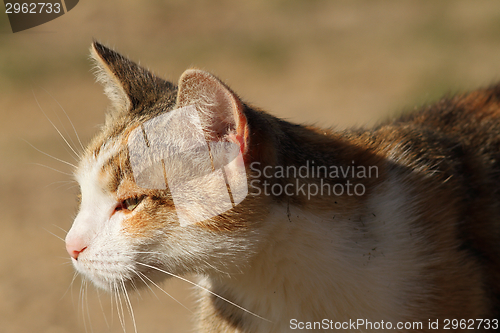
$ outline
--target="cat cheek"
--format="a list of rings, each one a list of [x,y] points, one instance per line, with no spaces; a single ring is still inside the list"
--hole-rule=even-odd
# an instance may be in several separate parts
[[[161,227],[161,223],[158,222],[158,219],[152,216],[146,212],[135,212],[131,213],[122,213],[126,215],[122,223],[121,231],[131,237],[136,238],[140,238],[147,237],[156,232]]]

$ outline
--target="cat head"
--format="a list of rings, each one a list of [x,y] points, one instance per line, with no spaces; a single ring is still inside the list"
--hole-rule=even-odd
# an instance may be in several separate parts
[[[255,112],[245,105],[235,93],[216,77],[202,70],[190,69],[183,73],[177,86],[160,78],[119,54],[96,42],[92,46],[91,52],[96,64],[96,74],[112,104],[100,133],[91,142],[84,153],[75,174],[81,190],[81,201],[79,211],[66,238],[66,247],[77,270],[102,288],[113,291],[121,280],[128,286],[164,277],[166,271],[174,274],[224,272],[239,271],[256,250],[258,229],[265,211],[263,202],[266,198],[248,195],[247,178],[248,164],[254,159],[257,150],[252,148],[252,127],[249,121]]]

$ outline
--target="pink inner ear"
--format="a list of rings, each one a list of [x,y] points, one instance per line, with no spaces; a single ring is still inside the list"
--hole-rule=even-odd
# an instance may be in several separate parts
[[[233,107],[234,115],[236,123],[236,134],[232,133],[229,136],[230,140],[238,144],[243,155],[246,153],[247,143],[248,138],[247,127],[247,121],[245,116],[243,113],[243,107],[239,100],[234,95],[230,97],[232,97],[233,101]]]
[[[228,136],[229,140],[239,145],[241,153],[244,155],[246,146],[244,137],[241,135],[233,133],[230,133]]]
[[[214,76],[201,70],[192,69],[184,72],[180,79],[177,100],[177,106],[182,107],[191,104],[200,105],[208,110],[216,117],[209,117],[211,124],[206,127],[213,133],[209,137],[218,136],[218,141],[224,137],[233,142],[238,144],[243,155],[248,151],[248,137],[247,120],[243,112],[244,108],[238,97],[226,86],[218,79]],[[232,127],[234,130],[227,130]],[[209,97],[208,101],[205,99]]]

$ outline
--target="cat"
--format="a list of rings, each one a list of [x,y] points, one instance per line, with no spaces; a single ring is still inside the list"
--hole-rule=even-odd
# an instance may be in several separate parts
[[[66,248],[77,271],[101,288],[110,291],[123,291],[175,275],[198,274],[200,290],[196,326],[197,332],[277,332],[342,329],[349,332],[389,331],[436,331],[471,328],[481,331],[497,331],[500,309],[500,85],[449,98],[368,129],[336,131],[288,123],[246,103],[218,78],[200,69],[186,69],[175,86],[112,50],[94,41],[91,50],[97,69],[97,78],[112,103],[100,132],[87,147],[75,173],[81,192],[80,209],[66,238]]]

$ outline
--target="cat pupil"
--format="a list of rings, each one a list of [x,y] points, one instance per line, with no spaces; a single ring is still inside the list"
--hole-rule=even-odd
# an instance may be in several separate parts
[[[123,201],[121,205],[122,206],[117,207],[118,210],[122,209],[126,209],[130,211],[134,210],[139,204],[142,200],[143,200],[144,196],[140,197],[135,197],[129,198]]]

